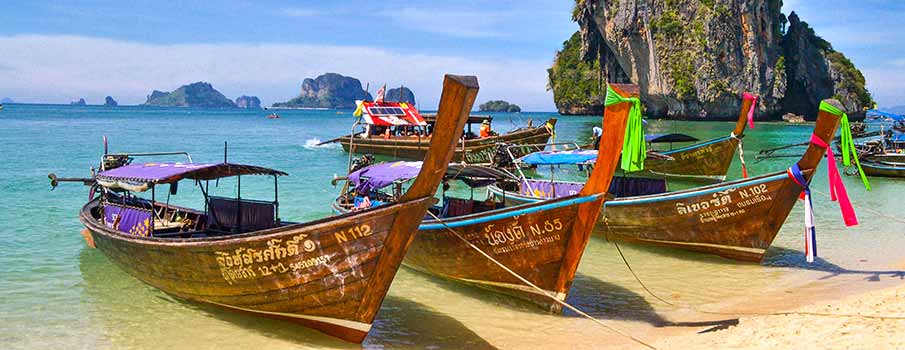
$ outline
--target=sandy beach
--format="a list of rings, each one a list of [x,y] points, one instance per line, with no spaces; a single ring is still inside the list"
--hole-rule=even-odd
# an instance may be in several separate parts
[[[789,314],[765,316],[744,317],[739,320],[739,324],[725,329],[704,333],[678,336],[662,339],[654,344],[657,348],[672,349],[730,348],[735,349],[767,349],[795,347],[805,349],[896,349],[905,348],[905,339],[901,335],[905,330],[905,284],[890,288],[848,297],[833,301],[827,301],[795,310]],[[826,316],[817,314],[850,315],[852,316]]]

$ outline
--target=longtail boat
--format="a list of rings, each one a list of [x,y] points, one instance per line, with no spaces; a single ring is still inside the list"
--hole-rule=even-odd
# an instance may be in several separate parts
[[[402,102],[368,101],[359,101],[357,110],[352,114],[360,117],[352,127],[353,133],[332,139],[323,143],[339,142],[346,152],[361,154],[376,154],[390,156],[398,159],[423,160],[430,144],[435,127],[436,116],[422,116],[415,106]],[[471,125],[493,121],[491,116],[470,116],[466,124],[469,130],[459,143],[453,158],[453,162],[465,162],[473,164],[488,164],[492,162],[500,144],[533,144],[546,143],[554,133],[556,119],[552,118],[540,126],[531,126],[523,127],[501,134],[481,138],[471,132]],[[359,127],[363,127],[364,131],[355,131]]]
[[[889,177],[898,177],[900,178],[905,177],[905,163],[893,162],[879,162],[864,160],[860,163],[863,172],[868,176]]]
[[[738,119],[732,132],[726,136],[698,143],[677,149],[658,152],[671,159],[665,159],[661,157],[649,157],[644,164],[645,171],[655,175],[670,178],[679,178],[687,180],[722,181],[724,180],[746,129],[746,125],[751,123],[750,118],[753,114],[756,102],[756,96],[744,93]]]
[[[603,231],[607,239],[628,242],[657,245],[709,253],[736,260],[760,262],[802,192],[802,188],[786,171],[669,193],[663,180],[625,177],[616,177],[609,192],[620,197],[605,203],[603,222]],[[496,198],[503,198],[512,204],[536,202],[567,195],[581,183],[527,179],[523,177],[515,188],[508,189],[490,185],[489,190]],[[840,115],[820,110],[814,133],[806,151],[797,164],[808,182],[823,156],[827,146],[832,140],[840,120]],[[568,155],[576,165],[593,158],[596,155],[584,155],[590,158],[577,158],[578,151],[567,151],[575,154]],[[824,102],[842,110],[837,100],[825,100]],[[548,159],[555,159],[556,151],[540,154]],[[816,144],[814,138],[824,141],[823,145]]]
[[[478,86],[476,77],[447,75],[444,80],[436,132],[422,168],[412,186],[393,204],[305,223],[291,223],[280,221],[276,194],[277,178],[287,173],[263,167],[229,163],[159,163],[131,164],[130,156],[118,167],[104,168],[89,182],[102,193],[90,201],[81,209],[80,220],[86,226],[85,239],[118,266],[141,281],[179,298],[294,321],[332,336],[351,342],[361,342],[366,336],[426,209],[433,203],[435,194],[476,97]],[[197,210],[156,202],[154,189],[167,183],[171,194],[176,193],[177,185],[182,179],[201,187],[206,208]],[[274,178],[274,201],[242,199],[241,182],[249,175],[268,175]],[[237,184],[236,199],[209,195],[208,181],[234,176]],[[135,194],[151,191],[151,199],[144,199]],[[65,180],[52,177],[55,182]]]
[[[454,197],[444,190],[442,204],[430,209],[432,215],[423,221],[404,261],[404,265],[426,273],[492,290],[533,302],[552,312],[561,312],[562,306],[551,297],[563,302],[569,291],[581,257],[596,223],[621,152],[629,111],[633,108],[632,103],[622,102],[605,107],[604,134],[599,145],[602,156],[598,158],[588,181],[578,193],[570,196],[526,204],[508,206],[502,201]],[[366,168],[348,177],[355,188],[346,192],[334,203],[334,210],[345,212],[353,209],[360,196],[374,196],[376,200],[382,199],[364,186],[378,188],[390,181],[374,174],[372,170]],[[466,170],[450,169],[451,173],[473,188],[487,186],[485,179],[498,180],[500,170],[472,166]],[[621,96],[638,97],[638,88],[634,85],[615,85],[613,90]],[[540,291],[524,283],[512,274],[520,276],[536,286]],[[383,167],[388,169],[405,164],[394,163]],[[493,262],[503,264],[509,272]],[[392,200],[392,194],[383,197]]]

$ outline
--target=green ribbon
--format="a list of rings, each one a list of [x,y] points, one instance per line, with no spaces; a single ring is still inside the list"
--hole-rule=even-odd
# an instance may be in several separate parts
[[[832,105],[822,100],[818,108],[822,111],[839,116],[841,115],[840,132],[840,140],[842,151],[844,166],[851,166],[851,160],[853,159],[865,188],[870,192],[871,188],[866,176],[861,168],[856,149],[854,144],[848,117],[846,113]]]
[[[607,92],[605,100],[605,106],[610,106],[619,103],[632,103],[626,127],[621,160],[621,167],[624,172],[633,172],[643,170],[644,162],[646,158],[647,154],[642,121],[641,110],[641,102],[639,98],[627,98],[620,95],[607,84]]]

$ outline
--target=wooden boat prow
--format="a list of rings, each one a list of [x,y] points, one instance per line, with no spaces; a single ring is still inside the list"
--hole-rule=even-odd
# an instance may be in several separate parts
[[[112,262],[136,278],[167,293],[183,299],[294,321],[343,340],[360,343],[366,336],[424,213],[433,202],[433,195],[444,174],[478,91],[477,79],[473,77],[446,75],[439,110],[438,130],[415,183],[398,203],[300,224],[281,224],[269,229],[220,236],[171,238],[134,236],[105,226],[101,196],[82,207],[80,219],[89,231],[91,240]],[[154,203],[154,212],[169,213],[175,211],[190,213],[189,209]]]
[[[617,198],[605,202],[603,232],[608,240],[663,246],[694,251],[704,252],[742,261],[760,262],[795,204],[802,189],[784,170],[765,175],[678,191]],[[828,144],[832,140],[841,116],[820,110],[813,134]],[[824,147],[810,142],[808,148],[797,164],[809,181],[826,151]],[[536,202],[542,200],[523,193],[508,193],[498,188],[491,187],[490,191],[497,197],[503,197],[511,203]],[[841,104],[833,99],[824,101],[842,110]]]
[[[656,158],[648,158],[645,162],[645,170],[653,174],[669,178],[676,178],[688,180],[721,181],[725,180],[727,172],[735,156],[736,150],[747,126],[747,114],[755,100],[743,97],[736,124],[730,135],[694,144],[689,146],[667,151],[660,151],[659,154],[666,156],[670,159]]]
[[[448,279],[473,285],[533,302],[552,312],[562,312],[562,305],[548,296],[564,301],[568,294],[583,253],[599,215],[621,152],[630,104],[622,103],[607,107],[603,120],[604,134],[601,141],[596,165],[584,189],[577,194],[552,200],[489,210],[465,215],[442,218],[442,222],[431,218],[423,222],[404,261],[405,265],[414,269]],[[513,272],[539,287],[543,292],[530,287],[473,249],[472,244]],[[613,88],[624,96],[637,97],[638,88],[630,85],[618,85]],[[457,234],[469,242],[464,242]]]

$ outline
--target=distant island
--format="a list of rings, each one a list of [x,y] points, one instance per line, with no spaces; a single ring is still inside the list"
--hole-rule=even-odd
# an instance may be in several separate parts
[[[479,110],[482,112],[510,112],[517,113],[521,112],[521,108],[515,104],[510,104],[509,102],[501,100],[492,100],[484,103],[479,106]]]
[[[244,109],[261,109],[261,104],[260,99],[256,96],[248,96],[244,95],[239,97],[235,100],[236,107]]]
[[[358,79],[334,73],[326,73],[314,79],[306,78],[302,83],[300,95],[288,101],[284,102],[273,103],[273,107],[292,108],[317,108],[348,109],[355,108],[355,100],[371,100],[372,98],[368,92],[362,89],[362,85]]]
[[[76,101],[70,102],[70,105],[79,106],[86,106],[87,104],[84,98],[80,98],[80,99]]]
[[[554,102],[561,114],[600,114],[603,110],[607,83],[637,83],[647,114],[653,117],[682,118],[735,119],[741,104],[741,93],[748,92],[759,96],[755,118],[779,120],[786,111],[814,120],[821,99],[837,98],[853,118],[864,117],[863,107],[873,106],[873,100],[865,85],[865,78],[849,59],[821,37],[793,11],[787,16],[782,13],[782,1],[750,0],[741,2],[702,0],[672,1],[647,1],[642,16],[637,2],[619,6],[619,1],[597,1],[575,0],[572,17],[580,27],[555,55],[553,65],[548,71],[548,86],[553,92]]]
[[[147,106],[170,107],[190,107],[213,108],[236,108],[236,104],[221,93],[213,88],[211,84],[206,82],[195,82],[195,83],[184,85],[171,92],[166,92],[155,90],[148,96],[147,101],[142,105]]]
[[[413,92],[409,88],[405,87],[395,88],[389,89],[386,93],[385,97],[385,101],[400,102],[404,102],[415,106],[415,97]]]
[[[4,104],[8,104],[15,103],[15,101],[8,97],[5,97],[0,100],[0,103]]]
[[[110,96],[106,96],[104,106],[107,107],[113,107],[118,106],[118,102],[115,100]]]

